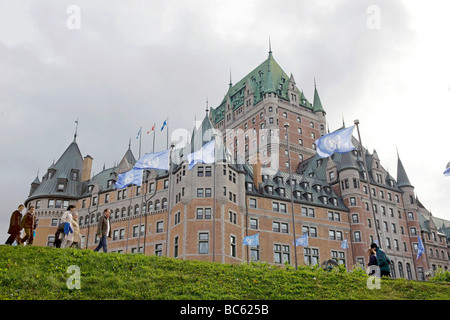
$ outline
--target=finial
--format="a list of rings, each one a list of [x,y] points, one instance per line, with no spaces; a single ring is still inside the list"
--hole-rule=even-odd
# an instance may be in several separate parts
[[[231,88],[232,84],[232,81],[231,68],[230,69],[230,80],[229,85]]]
[[[342,115],[342,120],[344,129],[345,127],[345,123],[343,113]]]
[[[131,149],[131,137],[129,140],[129,149]]]
[[[208,97],[207,95],[206,104],[206,110],[205,110],[208,115],[209,108],[208,105]]]
[[[76,141],[78,127],[79,119],[78,119],[75,121],[76,125],[76,129],[74,135],[74,141]]]
[[[273,53],[272,52],[271,47],[271,40],[269,35],[269,54]]]

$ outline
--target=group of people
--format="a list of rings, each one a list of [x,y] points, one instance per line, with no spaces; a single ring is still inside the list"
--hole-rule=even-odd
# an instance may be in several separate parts
[[[32,245],[35,234],[35,230],[37,226],[36,216],[34,215],[35,207],[30,205],[29,209],[25,215],[21,214],[25,207],[22,203],[12,214],[8,231],[10,235],[5,243],[12,246],[15,240],[18,246],[23,244]],[[57,229],[55,236],[54,246],[58,248],[69,248],[69,247],[81,249],[81,236],[78,221],[78,213],[75,205],[69,205],[61,218],[61,222]],[[94,251],[99,251],[102,247],[104,252],[107,252],[107,237],[111,238],[111,227],[110,216],[111,212],[109,208],[103,210],[103,214],[99,219],[97,227],[97,235],[100,241]],[[22,239],[21,234],[24,229],[25,235]]]
[[[13,212],[10,219],[10,223],[8,231],[10,235],[4,244],[12,245],[16,241],[17,245],[25,244],[32,245],[35,234],[35,230],[37,226],[36,219],[35,214],[34,216],[35,207],[31,206],[25,215],[22,214],[23,209],[25,208],[23,204],[18,206],[18,209]],[[21,234],[24,229],[25,235],[22,239]]]
[[[383,276],[390,277],[390,266],[388,266],[394,262],[385,254],[385,252],[379,247],[378,247],[376,243],[372,243],[370,248],[368,250],[369,259],[368,266],[369,271],[367,272],[372,276],[375,272],[371,266],[376,266],[380,268],[380,276],[383,277]]]

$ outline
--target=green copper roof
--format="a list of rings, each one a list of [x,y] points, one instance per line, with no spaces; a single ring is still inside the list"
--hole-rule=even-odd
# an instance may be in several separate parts
[[[313,108],[313,112],[321,112],[325,113],[324,109],[323,109],[321,101],[316,87],[316,84],[314,84],[314,97]]]
[[[228,108],[228,100],[230,109],[235,110],[244,105],[244,99],[248,90],[250,94],[253,93],[253,105],[255,105],[263,99],[264,93],[276,93],[280,99],[289,101],[290,97],[288,93],[290,78],[283,70],[273,57],[271,50],[267,59],[238,82],[232,85],[230,80],[230,86],[221,103],[217,108],[211,108],[212,123],[216,124],[225,118],[225,114]],[[294,90],[298,95],[303,105],[313,111],[313,105],[307,100],[302,92],[296,86]],[[302,97],[305,101],[302,102]]]

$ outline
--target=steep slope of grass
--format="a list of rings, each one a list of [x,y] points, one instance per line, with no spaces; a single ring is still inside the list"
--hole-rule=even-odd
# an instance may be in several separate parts
[[[231,265],[196,261],[178,260],[169,258],[134,254],[100,253],[87,250],[45,248],[41,247],[22,247],[0,246],[0,299],[134,299],[153,299],[226,300],[320,299],[450,299],[450,287],[448,283],[406,281],[402,279],[381,279],[380,289],[367,289],[367,277],[362,270],[349,273],[336,270],[329,272],[323,271],[319,268],[301,267],[297,270],[262,264],[251,264]],[[67,280],[75,274],[67,270],[72,264],[80,268],[80,289],[68,289]]]

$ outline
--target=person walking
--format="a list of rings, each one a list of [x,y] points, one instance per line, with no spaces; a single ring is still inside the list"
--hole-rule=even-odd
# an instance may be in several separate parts
[[[376,266],[377,268],[378,264],[375,250],[373,248],[369,248],[368,251],[369,258],[368,267],[368,273],[369,275],[373,275],[375,273],[375,269],[374,271],[373,267],[371,269],[371,266],[375,266]]]
[[[377,262],[381,272],[381,277],[386,276],[386,277],[390,277],[390,268],[389,264],[393,263],[392,262],[390,258],[386,255],[384,251],[379,248],[376,243],[371,243],[371,248],[375,250],[376,254]]]
[[[22,212],[24,208],[23,204],[18,205],[18,209],[13,212],[10,219],[10,223],[9,227],[8,232],[10,235],[6,241],[5,244],[10,245],[14,244],[13,243],[15,239],[17,243],[18,245],[22,244],[20,242],[21,238],[20,237],[20,233],[22,229],[20,225],[21,225],[21,221],[23,216]]]
[[[100,241],[98,245],[94,250],[95,251],[99,251],[102,247],[104,252],[107,252],[107,237],[111,238],[111,233],[110,214],[111,212],[109,208],[108,208],[103,211],[103,215],[100,217],[98,222],[96,235],[100,238]]]
[[[27,242],[27,245],[32,245],[34,238],[34,232],[37,226],[35,214],[34,216],[35,209],[34,205],[30,207],[28,211],[23,217],[21,223],[21,227],[24,229],[25,233],[25,237],[19,240],[22,244],[23,243]]]
[[[74,234],[73,229],[73,214],[77,211],[74,209],[76,209],[75,205],[69,205],[66,212],[65,212],[61,218],[61,223],[64,224],[64,231],[62,237],[61,244],[61,248],[63,248],[70,247],[73,241]]]
[[[73,229],[73,241],[71,247],[81,249],[81,241],[80,230],[78,220],[78,212],[75,212],[73,215],[72,225]]]

